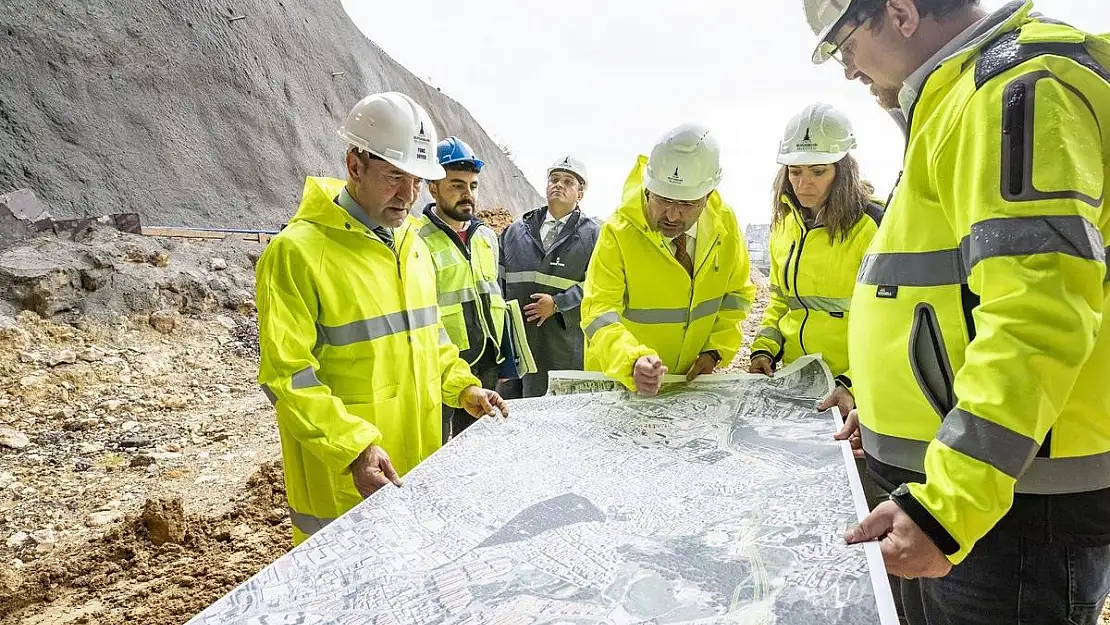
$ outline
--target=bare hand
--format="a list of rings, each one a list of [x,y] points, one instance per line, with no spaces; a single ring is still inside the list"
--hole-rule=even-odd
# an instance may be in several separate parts
[[[507,417],[509,413],[509,408],[506,401],[495,391],[484,389],[476,385],[472,385],[463,390],[460,396],[460,405],[472,416],[479,418],[483,416],[494,416],[499,414],[503,417]]]
[[[352,475],[355,486],[362,497],[368,497],[381,488],[391,483],[400,488],[403,483],[393,466],[389,457],[385,450],[376,445],[370,445],[351,464]]]
[[[688,372],[686,378],[688,382],[693,380],[700,375],[712,372],[716,368],[717,360],[711,355],[703,353],[697,359]]]
[[[555,304],[551,295],[545,294],[532,294],[531,298],[536,301],[523,307],[527,322],[537,322],[537,327],[542,326],[544,322],[555,313]]]
[[[858,418],[858,411],[853,409],[848,412],[843,428],[832,437],[837,440],[848,440],[853,451],[853,456],[857,458],[863,458],[865,455],[862,447],[862,443]]]
[[[833,392],[820,403],[817,405],[817,410],[822,412],[835,406],[839,408],[840,414],[842,418],[847,418],[851,410],[855,408],[854,396],[843,385],[837,385]]]
[[[888,573],[908,579],[921,577],[932,578],[944,577],[952,570],[951,562],[909,516],[894,501],[886,501],[880,505],[858,525],[845,535],[846,543],[853,544],[880,539],[880,547]]]
[[[649,396],[657,395],[661,387],[663,377],[668,369],[657,356],[642,356],[634,364],[633,376],[637,392]]]
[[[749,373],[757,374],[761,373],[769,377],[772,377],[774,372],[774,364],[771,358],[763,354],[760,354],[752,357],[749,369]]]

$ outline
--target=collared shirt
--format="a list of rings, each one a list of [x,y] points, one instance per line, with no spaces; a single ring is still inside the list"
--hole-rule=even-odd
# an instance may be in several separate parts
[[[569,219],[571,212],[561,218],[557,219],[551,214],[549,209],[545,214],[545,218],[540,230],[540,240],[544,242],[552,229],[558,232]]]
[[[947,43],[906,79],[898,97],[902,115],[905,119],[909,118],[910,111],[920,94],[929,75],[947,59],[970,47],[974,47],[993,37],[1001,26],[1025,5],[1021,0],[1009,3],[971,25]]]
[[[343,208],[353,217],[365,226],[391,248],[393,245],[393,234],[391,229],[379,225],[373,220],[368,215],[365,211],[350,194],[345,186],[336,199],[336,203]]]
[[[688,237],[686,244],[686,250],[691,259],[695,259],[695,251],[697,232],[697,222],[683,234]],[[676,252],[677,247],[674,241],[674,238],[664,238],[666,244],[672,255]]]

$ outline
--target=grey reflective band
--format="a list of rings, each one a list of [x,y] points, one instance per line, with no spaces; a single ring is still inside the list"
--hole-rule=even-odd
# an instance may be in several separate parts
[[[439,345],[445,345],[451,343],[450,336],[444,328],[440,328],[439,335]]]
[[[624,318],[635,323],[646,324],[654,324],[683,323],[695,321],[701,318],[716,314],[721,308],[725,297],[720,297],[705,301],[695,306],[692,312],[684,308],[680,309],[656,308],[645,309],[627,308],[623,311]],[[739,298],[735,299],[743,301]]]
[[[785,292],[777,285],[772,284],[770,288],[771,288],[772,294],[779,297],[785,297]]]
[[[512,272],[506,273],[504,279],[507,284],[526,283],[533,283],[558,289],[565,290],[581,284],[581,282],[572,280],[535,271],[526,271],[524,272]]]
[[[966,284],[972,267],[984,259],[1008,256],[1025,256],[1049,253],[1061,253],[1084,259],[1106,263],[1110,251],[1097,228],[1086,219],[1078,216],[1039,216],[989,219],[972,225],[970,234],[961,241],[960,248],[925,252],[905,252],[870,254],[864,257],[856,282],[867,285],[923,287]]]
[[[436,225],[429,220],[421,229],[419,232],[419,236],[426,238],[436,233],[442,232]]]
[[[440,307],[460,304],[473,301],[477,299],[479,295],[472,289],[467,287],[460,290],[448,292],[440,293],[438,297],[438,302]]]
[[[866,255],[860,267],[857,282],[864,285],[925,287],[932,286],[957,285],[966,283],[966,275],[958,248],[926,252],[905,252],[870,254]]]
[[[290,507],[288,508],[292,525],[303,533],[310,536],[318,531],[322,529],[335,520],[335,519],[317,517],[312,515],[301,513],[294,510]]]
[[[333,327],[318,325],[318,344],[334,346],[343,346],[379,338],[436,324],[438,317],[438,306],[434,306],[408,311],[401,311],[373,318]]]
[[[1088,492],[1110,488],[1110,452],[1084,456],[1056,458],[1035,457],[1017,482],[1015,488],[1016,493],[1046,495]],[[878,434],[861,425],[860,429],[863,446],[867,453],[883,463],[918,473],[924,474],[924,459],[929,442]]]
[[[500,286],[497,282],[491,281],[485,281],[479,280],[477,283],[477,289],[480,294],[491,294],[500,296],[502,295]]]
[[[777,328],[771,327],[762,327],[755,336],[758,338],[768,338],[772,340],[781,348],[785,342],[785,337]]]
[[[595,334],[604,327],[620,323],[620,320],[616,312],[608,312],[601,315],[588,325],[585,330],[586,337],[592,339]]]
[[[292,389],[298,389],[309,388],[323,385],[317,377],[314,368],[310,366],[295,373],[291,376],[291,385]]]
[[[806,296],[801,297],[791,297],[788,302],[789,308],[793,310],[805,309],[828,312],[848,312],[850,308],[851,298],[837,298]]]
[[[653,324],[684,323],[688,320],[689,313],[688,309],[684,308],[678,309],[640,309],[626,308],[623,312],[623,316],[630,321],[641,324]]]
[[[1039,444],[1034,440],[1010,429],[957,408],[947,414],[937,434],[937,439],[949,447],[963,454],[990,465],[1017,480],[1024,472],[1039,449]]]
[[[748,311],[751,306],[751,302],[737,295],[731,294],[725,295],[720,307],[720,310],[729,310]]]
[[[972,268],[979,262],[987,258],[1010,256],[1023,256],[1048,253],[1059,253],[1087,260],[1104,261],[1105,255],[1103,239],[1096,226],[1082,216],[1058,216],[1016,217],[990,219],[973,224],[966,244],[961,246],[967,251],[968,267]]]
[[[276,406],[278,399],[275,393],[266,385],[262,383],[261,388],[264,394],[267,398],[271,404]]]

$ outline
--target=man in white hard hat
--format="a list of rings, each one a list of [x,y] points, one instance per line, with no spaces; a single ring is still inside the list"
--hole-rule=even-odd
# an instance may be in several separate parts
[[[523,377],[523,396],[535,397],[547,393],[548,372],[554,370],[580,370],[583,365],[583,335],[579,327],[582,286],[600,228],[595,220],[583,214],[579,206],[588,184],[586,166],[574,156],[566,155],[558,158],[547,170],[546,206],[527,213],[508,227],[501,235],[501,262],[506,300],[517,300],[526,318],[526,335],[538,372]]]
[[[623,203],[605,224],[587,274],[581,324],[587,338],[586,369],[600,371],[645,395],[657,394],[667,371],[686,375],[688,380],[712,371],[720,362],[729,363],[742,345],[741,325],[755,296],[755,287],[750,281],[748,252],[733,211],[715,190],[722,177],[719,144],[707,128],[685,123],[663,134],[648,157],[640,155],[624,186]]]
[[[441,446],[441,403],[464,408],[474,416],[508,411],[498,394],[483,389],[444,330],[437,305],[436,272],[416,220],[408,215],[423,179],[442,179],[445,170],[436,162],[437,131],[424,109],[405,94],[390,92],[370,95],[354,106],[338,134],[349,144],[345,157],[347,180],[311,177],[306,180],[300,208],[287,227],[268,244],[256,267],[261,359],[259,381],[276,410],[283,455],[285,482],[296,545],[385,485],[399,485],[404,474]]]
[[[1110,166],[1110,37],[1098,36],[1034,13],[1032,2],[1012,2],[989,14],[974,0],[854,0],[835,11],[810,11],[826,21],[814,60],[837,59],[849,80],[858,79],[906,114],[908,133],[903,174],[857,278],[849,323],[849,350],[857,405],[842,436],[858,430],[870,472],[892,495],[846,537],[851,543],[879,539],[888,571],[903,578],[901,593],[909,622],[957,624],[1063,623],[1094,625],[1110,586],[1110,418],[1110,282],[1107,278]]]

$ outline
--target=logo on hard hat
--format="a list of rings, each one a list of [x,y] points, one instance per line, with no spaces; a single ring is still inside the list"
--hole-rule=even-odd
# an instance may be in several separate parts
[[[795,150],[806,151],[817,149],[818,144],[810,139],[810,127],[807,127],[804,137],[795,144]]]
[[[673,174],[669,175],[667,179],[670,183],[678,185],[684,185],[684,179],[680,176],[679,167],[676,167]]]
[[[569,156],[567,156],[562,163],[564,165],[570,165],[569,160]]]

